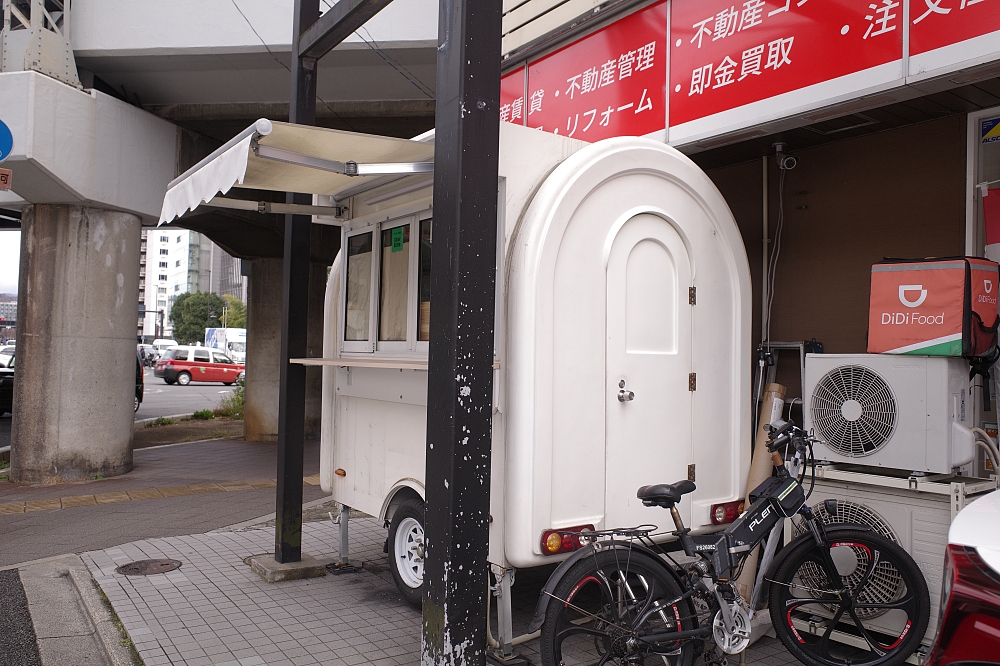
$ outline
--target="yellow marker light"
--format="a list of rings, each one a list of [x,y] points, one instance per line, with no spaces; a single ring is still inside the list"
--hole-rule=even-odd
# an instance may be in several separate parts
[[[562,546],[562,536],[556,532],[552,532],[547,537],[545,541],[545,548],[551,553],[558,553]]]

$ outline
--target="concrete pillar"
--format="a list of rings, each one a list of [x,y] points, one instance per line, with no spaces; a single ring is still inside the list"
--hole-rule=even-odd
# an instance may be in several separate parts
[[[280,380],[281,322],[283,307],[282,295],[283,275],[282,269],[283,261],[279,258],[253,260],[249,282],[247,309],[247,353],[244,434],[247,441],[276,442],[278,431],[278,400]]]
[[[309,278],[307,337],[307,357],[323,357],[324,310],[328,267],[325,263],[311,262]],[[321,431],[322,393],[322,367],[306,367],[306,395],[304,436],[306,440],[319,439]]]
[[[17,379],[14,390],[11,454],[11,480],[18,482],[59,482],[122,474],[131,470],[136,360],[136,330],[141,222],[137,215],[69,205],[37,205],[23,208],[18,313]]]

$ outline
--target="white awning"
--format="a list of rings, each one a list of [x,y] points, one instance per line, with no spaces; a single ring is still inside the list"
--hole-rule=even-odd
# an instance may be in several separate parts
[[[402,175],[431,172],[433,168],[433,143],[377,136],[260,119],[182,175],[170,183],[164,198],[159,224],[168,223],[238,185],[251,189],[331,195],[357,187],[360,181],[382,182],[387,175]]]

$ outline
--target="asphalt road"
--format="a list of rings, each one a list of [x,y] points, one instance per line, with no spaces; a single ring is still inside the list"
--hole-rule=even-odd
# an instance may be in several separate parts
[[[154,378],[152,369],[147,369],[145,376],[144,400],[135,416],[137,420],[182,414],[188,414],[201,409],[214,409],[218,407],[222,398],[232,392],[233,387],[228,387],[221,383],[193,383],[186,386],[164,384],[162,379]],[[0,447],[10,446],[11,414],[0,415]]]
[[[214,409],[218,407],[223,396],[230,394],[234,387],[228,387],[221,383],[203,383],[193,382],[187,386],[167,385],[162,379],[154,377],[152,369],[146,369],[144,398],[136,415],[136,420],[189,413],[203,409]]]

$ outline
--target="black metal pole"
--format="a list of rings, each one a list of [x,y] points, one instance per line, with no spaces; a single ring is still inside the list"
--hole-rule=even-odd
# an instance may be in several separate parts
[[[437,90],[428,395],[426,471],[426,556],[424,580],[422,663],[426,666],[484,663],[487,615],[491,437],[497,225],[501,0],[441,0],[436,85]]]
[[[295,562],[301,560],[302,490],[306,379],[305,366],[289,363],[289,358],[304,358],[307,354],[308,295],[311,217],[306,215],[286,215],[283,266],[283,311],[281,339],[275,538],[275,560],[280,563]],[[295,123],[315,126],[316,82],[316,60],[298,57],[299,35],[319,18],[319,0],[296,0],[294,8],[290,106],[289,121]],[[311,204],[310,195],[286,193],[286,202]]]

